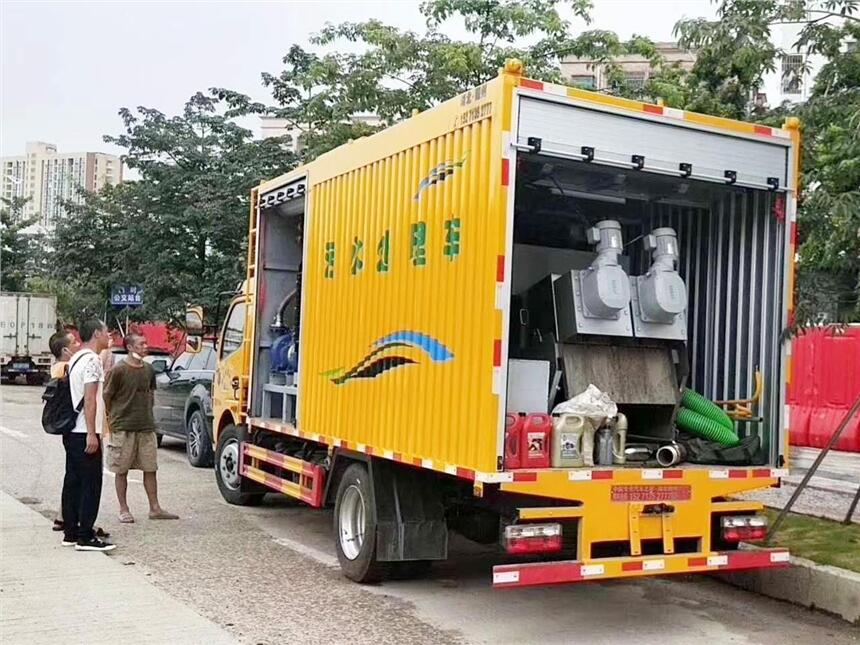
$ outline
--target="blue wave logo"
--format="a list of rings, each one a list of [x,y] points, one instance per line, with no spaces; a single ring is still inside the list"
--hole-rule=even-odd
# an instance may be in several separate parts
[[[413,358],[403,355],[402,348],[417,348],[423,351],[433,363],[443,363],[454,359],[454,354],[440,341],[424,333],[408,330],[402,330],[384,336],[373,342],[367,354],[350,369],[338,368],[321,373],[336,385],[340,385],[354,379],[373,379],[395,368],[417,363]]]

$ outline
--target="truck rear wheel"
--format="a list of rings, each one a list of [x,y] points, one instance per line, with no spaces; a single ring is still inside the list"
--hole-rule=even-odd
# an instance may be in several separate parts
[[[338,560],[345,576],[354,581],[363,583],[376,582],[385,578],[389,571],[388,563],[378,562],[376,555],[376,538],[377,516],[372,494],[370,477],[366,467],[359,463],[354,463],[346,469],[339,484],[335,501],[334,518],[334,535]]]
[[[254,482],[243,479],[240,474],[240,443],[248,439],[245,429],[234,425],[227,425],[220,434],[216,451],[215,466],[215,472],[217,484],[222,496],[228,503],[243,506],[252,506],[259,505],[262,501],[265,493],[260,491],[260,487]]]

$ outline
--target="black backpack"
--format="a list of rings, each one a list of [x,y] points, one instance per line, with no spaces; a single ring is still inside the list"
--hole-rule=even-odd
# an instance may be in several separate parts
[[[84,401],[83,396],[77,407],[73,406],[70,385],[70,379],[71,371],[80,360],[81,356],[71,362],[64,375],[58,378],[51,379],[48,383],[42,396],[44,403],[42,418],[42,426],[46,433],[53,435],[60,435],[72,431],[76,425],[78,414],[83,407]]]

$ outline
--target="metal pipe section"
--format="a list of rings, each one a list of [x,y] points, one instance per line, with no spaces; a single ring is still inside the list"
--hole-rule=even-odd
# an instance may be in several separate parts
[[[661,467],[667,468],[678,464],[686,460],[687,456],[687,450],[680,444],[676,443],[672,443],[659,447],[656,453],[656,460]]]

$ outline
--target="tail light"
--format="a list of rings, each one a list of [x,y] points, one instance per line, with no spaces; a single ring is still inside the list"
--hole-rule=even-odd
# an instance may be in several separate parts
[[[510,525],[505,528],[504,545],[507,552],[513,554],[540,553],[559,551],[562,547],[562,526],[556,522],[549,524],[534,524]]]
[[[767,518],[764,516],[736,516],[722,517],[721,522],[723,539],[729,542],[752,541],[763,540],[767,535]]]

